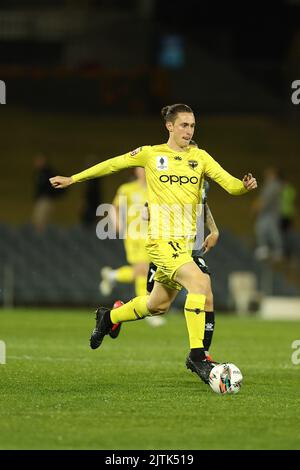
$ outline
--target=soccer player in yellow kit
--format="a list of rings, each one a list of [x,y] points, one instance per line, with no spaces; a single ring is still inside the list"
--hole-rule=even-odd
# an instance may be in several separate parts
[[[213,295],[210,278],[210,272],[203,256],[212,248],[217,244],[219,236],[219,231],[207,202],[208,192],[209,186],[208,181],[204,180],[202,191],[201,203],[203,207],[203,217],[199,216],[199,223],[197,220],[197,230],[199,228],[200,233],[196,236],[195,244],[192,251],[192,256],[194,261],[198,266],[207,278],[208,287],[207,287],[205,307],[205,329],[203,343],[205,354],[207,359],[217,364],[212,358],[209,353],[209,349],[213,338],[215,323],[215,316],[213,299]],[[154,287],[154,279],[157,268],[151,261],[149,267],[147,281],[147,291],[149,295]],[[146,202],[145,207],[144,216],[145,220],[150,220],[148,212],[148,205]],[[210,232],[202,243],[202,236],[204,236],[204,224]],[[198,148],[198,145],[195,141],[191,140],[190,145]]]
[[[150,220],[146,249],[150,259],[158,267],[155,277],[155,285],[150,295],[136,297],[119,308],[111,310],[101,307],[97,309],[96,326],[92,333],[90,341],[92,349],[98,348],[115,323],[121,322],[139,320],[149,315],[158,315],[166,312],[180,289],[184,287],[188,291],[184,309],[190,344],[190,352],[186,360],[187,367],[197,374],[205,383],[209,383],[209,374],[214,365],[206,359],[203,344],[205,321],[205,302],[208,289],[207,278],[193,260],[191,253],[192,247],[190,242],[195,240],[197,209],[200,202],[204,177],[208,177],[215,181],[232,195],[241,195],[258,187],[255,178],[249,173],[241,181],[227,172],[204,150],[188,146],[194,134],[195,118],[192,109],[184,103],[163,107],[162,113],[169,136],[167,143],[153,146],[144,146],[120,156],[109,159],[70,177],[57,176],[49,179],[54,188],[65,188],[75,183],[110,174],[129,167],[141,166],[145,168],[147,185]]]

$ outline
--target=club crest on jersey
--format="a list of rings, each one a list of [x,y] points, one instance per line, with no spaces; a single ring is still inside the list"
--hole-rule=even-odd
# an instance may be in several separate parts
[[[161,171],[164,170],[168,170],[168,158],[164,156],[157,156],[157,169]]]
[[[198,165],[198,162],[194,160],[189,160],[188,163],[191,169],[192,167],[193,171]]]
[[[130,155],[133,156],[134,156],[139,153],[142,149],[142,147],[140,147],[130,152]]]

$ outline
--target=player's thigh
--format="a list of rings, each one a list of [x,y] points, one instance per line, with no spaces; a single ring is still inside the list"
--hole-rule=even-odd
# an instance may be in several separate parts
[[[168,309],[178,294],[178,290],[170,288],[160,283],[155,281],[153,289],[148,299],[147,304],[150,312],[164,311],[168,310]]]
[[[186,289],[190,292],[207,294],[209,286],[208,281],[208,275],[204,274],[194,261],[186,263],[178,268],[175,274],[175,281],[182,285]]]
[[[134,275],[135,277],[140,276],[146,276],[148,272],[148,266],[149,266],[147,262],[141,262],[134,264],[133,268],[134,270]]]

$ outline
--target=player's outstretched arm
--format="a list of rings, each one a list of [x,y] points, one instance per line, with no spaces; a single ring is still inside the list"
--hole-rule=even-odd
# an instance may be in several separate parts
[[[229,193],[232,195],[241,195],[246,193],[252,190],[257,188],[257,183],[255,179],[250,172],[244,176],[243,180],[236,178],[222,168],[220,164],[215,161],[210,155],[203,151],[202,156],[204,157],[205,167],[205,172],[211,179],[215,181]]]
[[[74,183],[73,182],[72,177],[56,176],[49,179],[49,180],[52,186],[57,189],[63,189],[69,186]]]
[[[74,183],[77,183],[91,179],[100,177],[114,173],[127,168],[136,167],[144,167],[148,153],[149,146],[141,147],[131,152],[115,157],[106,160],[70,177],[57,176],[53,178],[50,178],[50,182],[54,188],[62,189]]]

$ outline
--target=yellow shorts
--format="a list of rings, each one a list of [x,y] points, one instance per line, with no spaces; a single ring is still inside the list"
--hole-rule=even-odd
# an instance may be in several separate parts
[[[154,280],[163,284],[172,289],[181,290],[182,286],[174,280],[175,272],[183,265],[194,260],[191,255],[192,249],[191,243],[184,239],[167,240],[165,239],[154,240],[148,239],[146,243],[146,250],[152,262],[158,267],[155,275]]]
[[[149,263],[149,257],[146,250],[145,245],[146,240],[144,239],[140,239],[134,240],[127,238],[124,240],[124,244],[126,255],[127,260],[130,265],[138,264],[139,263]]]

